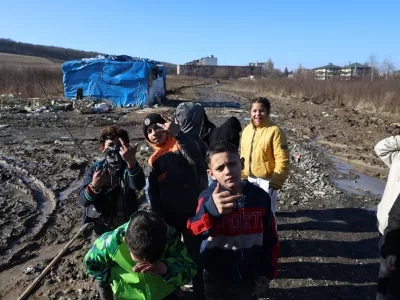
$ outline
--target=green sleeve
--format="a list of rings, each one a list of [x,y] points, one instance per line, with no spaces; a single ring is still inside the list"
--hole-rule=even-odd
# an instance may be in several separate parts
[[[113,262],[110,257],[109,249],[110,248],[106,246],[111,243],[112,237],[112,232],[107,232],[98,238],[87,254],[85,255],[84,262],[88,275],[104,283],[110,283],[110,275],[111,267]]]
[[[189,256],[185,247],[174,230],[170,229],[172,231],[174,231],[170,235],[170,245],[165,253],[163,262],[167,265],[168,271],[163,277],[166,282],[171,285],[178,287],[186,284],[190,282],[197,272],[197,265]]]

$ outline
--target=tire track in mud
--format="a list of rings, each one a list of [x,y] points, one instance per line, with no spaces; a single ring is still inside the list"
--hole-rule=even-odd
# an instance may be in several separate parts
[[[57,204],[57,200],[56,196],[51,189],[46,187],[45,183],[34,176],[26,169],[22,166],[23,164],[12,158],[0,156],[0,167],[8,171],[13,178],[15,182],[7,182],[6,185],[12,190],[18,190],[28,196],[18,199],[23,202],[18,204],[17,208],[26,203],[26,205],[34,208],[34,212],[26,217],[13,207],[9,214],[8,219],[5,224],[12,229],[9,237],[2,236],[1,239],[6,238],[7,246],[0,261],[0,270],[27,259],[32,255],[28,250],[32,250],[38,247],[38,244],[33,241],[41,237],[47,226],[49,219],[56,209]],[[26,228],[20,231],[13,234],[12,228],[16,223]],[[6,227],[1,230],[8,230]]]

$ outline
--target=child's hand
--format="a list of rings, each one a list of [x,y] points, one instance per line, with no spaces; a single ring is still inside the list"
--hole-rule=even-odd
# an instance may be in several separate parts
[[[390,255],[386,257],[386,266],[389,271],[392,272],[396,271],[396,266],[395,268],[396,261],[397,259],[395,255]]]
[[[136,160],[136,154],[138,146],[138,143],[136,143],[132,148],[129,143],[125,143],[120,137],[121,148],[120,146],[120,152],[119,152],[122,158],[127,164],[129,169],[133,169],[135,166],[137,161]]]
[[[161,128],[161,130],[163,130],[167,131],[174,137],[175,137],[180,133],[181,129],[181,127],[177,120],[175,120],[175,122],[172,121],[163,115],[160,116],[165,120],[165,124],[157,123],[157,126]]]
[[[97,190],[101,188],[107,184],[110,180],[110,177],[108,173],[104,171],[100,170],[96,170],[92,178],[92,182],[91,183],[94,189],[95,188]]]
[[[138,264],[132,269],[134,272],[143,273],[149,272],[152,276],[161,276],[167,273],[168,269],[165,263],[160,261],[157,262],[153,264],[145,263],[140,263]]]
[[[221,192],[221,187],[219,181],[212,195],[213,200],[217,208],[218,212],[222,215],[229,214],[235,206],[235,202],[239,199],[242,198],[242,195],[233,195],[233,197],[229,191],[225,191]]]

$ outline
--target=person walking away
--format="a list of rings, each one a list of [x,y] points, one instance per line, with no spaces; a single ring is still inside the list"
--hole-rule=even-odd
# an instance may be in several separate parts
[[[381,247],[384,241],[384,236],[385,230],[388,225],[388,215],[396,199],[400,192],[400,135],[396,136],[392,136],[379,141],[374,148],[376,154],[390,169],[384,193],[377,209],[377,215],[379,234],[379,247]],[[380,259],[380,264],[378,276],[378,289],[376,297],[377,300],[381,300],[386,299],[387,290],[390,282],[390,273],[386,265],[385,260],[382,256]]]
[[[386,300],[400,300],[400,241],[400,193],[396,199],[394,204],[391,209],[389,213],[388,220],[388,225],[385,231],[383,238],[383,242],[380,253],[381,253],[381,257],[385,259],[385,266],[390,280],[387,286]]]

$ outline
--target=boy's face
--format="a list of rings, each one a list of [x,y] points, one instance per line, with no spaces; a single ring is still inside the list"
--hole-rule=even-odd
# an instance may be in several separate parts
[[[218,153],[211,156],[209,162],[209,168],[207,171],[214,181],[215,179],[224,187],[229,190],[236,190],[241,184],[241,172],[244,167],[244,158],[240,159],[239,155],[227,152],[221,152],[223,153]]]
[[[167,141],[168,133],[159,128],[156,124],[151,124],[153,125],[148,126],[147,131],[148,138],[151,143],[157,145],[157,146],[162,145]]]

